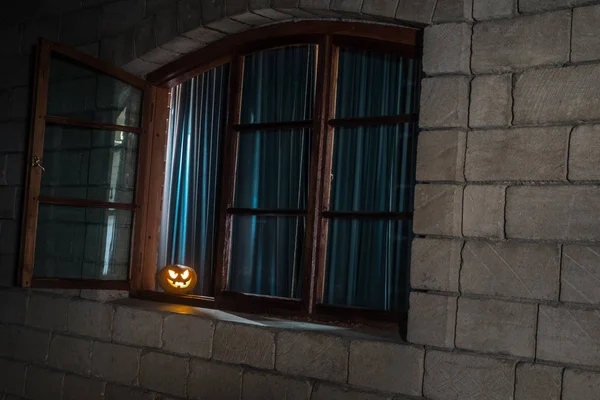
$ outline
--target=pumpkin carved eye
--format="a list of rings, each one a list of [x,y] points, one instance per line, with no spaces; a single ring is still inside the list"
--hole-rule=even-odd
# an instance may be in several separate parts
[[[172,279],[176,279],[178,277],[178,273],[177,273],[174,271],[170,269],[168,269],[168,272],[169,274]]]
[[[190,271],[186,270],[181,274],[182,279],[187,280],[189,276],[189,272]]]

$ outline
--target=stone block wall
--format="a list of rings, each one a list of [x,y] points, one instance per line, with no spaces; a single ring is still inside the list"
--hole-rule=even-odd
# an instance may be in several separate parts
[[[595,398],[600,388],[600,19],[600,0],[247,0],[62,0],[19,1],[9,12],[0,13],[0,189],[0,281],[4,287],[15,283],[29,114],[32,45],[39,35],[70,45],[142,75],[208,43],[254,27],[295,18],[350,18],[373,22],[400,23],[424,28],[423,71],[415,207],[413,258],[410,272],[412,289],[407,344],[351,338],[225,323],[58,296],[2,290],[0,296],[24,297],[24,301],[3,300],[3,336],[10,340],[0,366],[4,372],[0,392],[28,398],[72,398],[74,389],[92,399],[100,392],[106,398],[214,398],[216,392],[244,398],[377,399],[381,398],[472,399],[496,398],[589,400]],[[164,377],[150,365],[163,364]],[[114,362],[124,370],[105,367]]]

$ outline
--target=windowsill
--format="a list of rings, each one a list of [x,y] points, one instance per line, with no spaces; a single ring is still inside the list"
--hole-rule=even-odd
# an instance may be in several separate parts
[[[218,322],[227,322],[250,325],[267,329],[301,331],[331,335],[351,339],[356,339],[382,341],[397,343],[406,343],[400,336],[397,330],[386,330],[370,328],[366,325],[334,324],[310,321],[306,317],[288,318],[283,318],[254,314],[239,313],[208,308],[196,307],[186,305],[167,303],[157,301],[143,300],[135,298],[125,298],[111,301],[112,304],[151,311],[188,315]]]

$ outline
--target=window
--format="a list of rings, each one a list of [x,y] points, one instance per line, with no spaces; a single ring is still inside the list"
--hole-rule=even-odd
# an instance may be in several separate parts
[[[134,226],[141,224],[139,181],[139,154],[148,143],[142,128],[143,101],[149,95],[145,81],[65,47],[42,41],[39,47],[32,135],[31,141],[21,279],[24,286],[61,286],[72,279],[95,287],[129,289],[130,265],[139,263],[133,251]]]
[[[150,84],[94,62],[91,69],[48,49],[50,84],[38,86],[38,102],[48,106],[35,109],[46,125],[36,124],[32,161],[23,275],[32,277],[30,284],[70,283],[95,287],[99,281],[125,283],[141,297],[242,311],[307,315],[318,318],[382,320],[396,323],[404,318],[407,307],[417,126],[420,65],[416,31],[403,28],[353,23],[305,21],[262,28],[222,40],[172,63],[147,76]],[[176,296],[159,293],[155,273],[170,263],[190,266],[199,278],[191,295]],[[71,86],[77,85],[77,96],[65,96]]]

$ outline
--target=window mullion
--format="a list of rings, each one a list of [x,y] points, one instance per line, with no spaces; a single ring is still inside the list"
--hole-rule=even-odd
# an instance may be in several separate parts
[[[332,129],[328,124],[329,117],[335,106],[335,73],[337,69],[337,56],[333,47],[331,35],[325,35],[318,46],[316,93],[313,134],[311,153],[310,179],[307,220],[307,233],[305,261],[305,272],[302,298],[305,311],[312,315],[316,303],[320,302],[322,298],[324,277],[324,252],[326,248],[327,227],[321,215],[324,205],[328,204],[328,198],[330,179],[325,179],[329,174],[331,167]]]
[[[218,246],[215,274],[215,297],[221,297],[221,292],[227,288],[231,246],[232,222],[233,216],[226,211],[233,206],[237,167],[238,135],[234,127],[240,123],[242,89],[243,85],[244,57],[237,53],[233,58],[230,75],[228,106],[229,111],[224,141],[223,162],[223,167],[221,181],[220,220]]]

